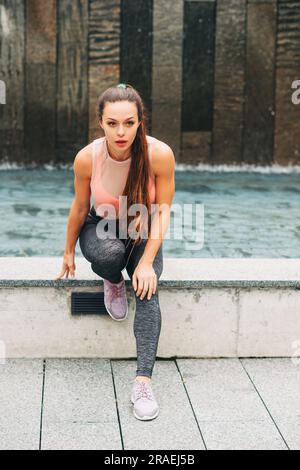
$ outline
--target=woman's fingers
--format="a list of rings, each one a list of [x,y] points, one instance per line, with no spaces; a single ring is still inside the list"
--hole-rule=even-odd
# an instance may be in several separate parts
[[[56,280],[60,279],[64,274],[65,273],[65,269],[63,265],[61,272],[60,273],[55,279]]]
[[[67,267],[66,270],[67,271],[66,278],[69,278],[69,274],[72,278],[73,276],[74,278],[75,272],[74,268],[70,267]]]
[[[149,281],[147,280],[145,280],[143,286],[142,294],[140,298],[142,300],[143,300],[145,296],[148,291],[149,285]]]
[[[74,262],[74,265],[72,267],[72,276],[76,275],[75,274],[76,266]]]
[[[156,275],[152,278],[147,280],[147,279],[142,280],[137,278],[137,282],[138,286],[136,293],[136,296],[140,297],[142,301],[147,294],[147,299],[150,300],[153,294],[155,294],[157,287],[157,277]]]
[[[54,279],[57,280],[61,278],[64,274],[64,272],[60,272],[62,273]]]
[[[132,281],[132,283],[134,291],[136,291],[137,287],[137,285],[136,274],[133,274]]]
[[[157,285],[157,276],[155,273],[154,282],[154,286],[153,293],[155,294],[156,293]]]
[[[154,287],[154,278],[153,278],[150,280],[148,293],[147,295],[147,299],[150,300],[153,293]]]
[[[73,277],[75,273],[74,270],[71,272],[69,267],[65,267],[61,272],[59,276],[54,279],[57,280],[64,277],[65,273],[66,275],[66,279],[68,278],[69,274]]]
[[[75,268],[75,263],[70,265],[67,267],[67,268],[69,272],[69,274],[73,277],[75,275],[75,271],[76,267]]]
[[[74,254],[70,254],[66,255],[65,253],[62,266],[61,273],[54,279],[57,280],[64,277],[65,273],[66,275],[66,277],[64,278],[69,279],[69,273],[71,277],[74,277],[75,275],[76,266],[74,258]]]
[[[138,285],[136,294],[138,297],[141,293],[143,289],[143,285],[144,283],[143,279],[139,279],[138,277],[137,282]]]

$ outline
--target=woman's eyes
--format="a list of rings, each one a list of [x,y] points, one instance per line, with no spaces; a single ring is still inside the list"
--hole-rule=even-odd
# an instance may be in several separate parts
[[[128,121],[127,125],[128,124],[134,124],[134,122],[132,121]],[[107,124],[111,125],[112,124],[116,124],[114,122],[110,122]]]

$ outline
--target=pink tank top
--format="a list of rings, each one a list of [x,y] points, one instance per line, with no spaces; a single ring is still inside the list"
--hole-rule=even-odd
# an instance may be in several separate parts
[[[104,217],[105,213],[105,204],[112,204],[115,208],[117,218],[119,214],[119,197],[122,193],[125,187],[129,170],[130,169],[131,157],[124,161],[118,161],[109,156],[106,137],[104,136],[93,141],[92,146],[92,159],[93,161],[91,182],[90,184],[94,207],[97,215]],[[157,139],[151,136],[146,136],[148,146],[151,174],[149,180],[148,189],[151,203],[155,203],[155,177],[151,166],[152,160],[152,148],[154,143]],[[106,218],[110,218],[108,214]]]

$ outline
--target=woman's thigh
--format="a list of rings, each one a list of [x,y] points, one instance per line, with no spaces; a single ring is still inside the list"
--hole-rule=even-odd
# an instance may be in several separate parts
[[[79,236],[79,243],[82,254],[90,263],[96,264],[106,262],[121,264],[125,262],[125,246],[123,242],[116,237],[114,238],[105,238],[99,237],[99,232],[97,235],[97,223],[87,218],[81,230]]]

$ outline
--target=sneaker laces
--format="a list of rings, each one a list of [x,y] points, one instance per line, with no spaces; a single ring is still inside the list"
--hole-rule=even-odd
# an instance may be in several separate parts
[[[116,296],[120,297],[123,291],[123,283],[124,279],[122,279],[118,284],[109,282],[111,295],[114,297]]]
[[[121,280],[119,284],[115,284],[113,285],[113,289],[117,296],[120,296],[123,290],[123,280],[122,282]]]
[[[136,393],[136,399],[143,398],[149,399],[153,399],[153,397],[150,386],[146,383],[142,381],[136,381],[136,382],[138,385]]]

